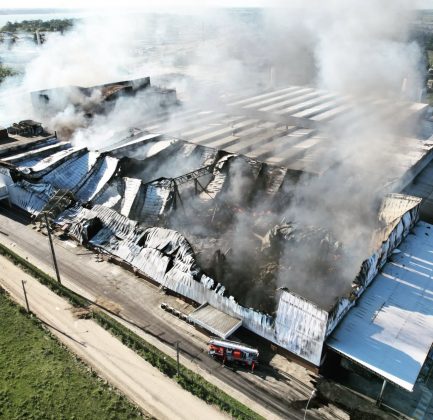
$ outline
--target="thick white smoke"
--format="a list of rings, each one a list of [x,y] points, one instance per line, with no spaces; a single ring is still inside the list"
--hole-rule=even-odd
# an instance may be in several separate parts
[[[319,226],[328,229],[344,245],[344,257],[335,262],[339,269],[330,276],[316,272],[316,279],[307,268],[314,263],[316,257],[309,246],[296,253],[296,261],[291,269],[280,273],[279,283],[295,290],[309,290],[309,294],[317,301],[326,297],[331,301],[344,290],[348,290],[359,269],[361,262],[371,254],[371,233],[378,227],[377,214],[379,203],[385,192],[387,182],[395,180],[402,176],[404,171],[404,136],[415,129],[398,112],[397,101],[418,99],[421,86],[420,68],[421,54],[419,45],[407,41],[411,10],[407,1],[385,1],[336,0],[317,4],[314,10],[301,5],[308,22],[304,28],[314,41],[312,47],[316,70],[316,87],[330,90],[348,98],[351,108],[351,118],[340,118],[327,127],[328,145],[321,155],[322,168],[332,168],[319,176],[300,183],[296,189],[295,200],[286,213],[289,220],[294,220],[302,226]],[[291,248],[282,258],[290,258]],[[327,282],[319,281],[322,276]]]
[[[325,173],[312,179],[308,176],[292,188],[293,202],[272,220],[294,220],[300,227],[319,226],[331,231],[344,245],[344,257],[337,262],[338,269],[328,276],[301,269],[311,264],[317,250],[306,243],[305,248],[300,243],[295,260],[288,262],[289,269],[279,272],[278,284],[293,290],[309,290],[313,298],[331,301],[352,283],[363,259],[369,255],[371,234],[377,226],[377,208],[387,180],[398,178],[403,171],[397,153],[402,146],[401,135],[411,131],[389,104],[397,101],[418,99],[421,83],[419,72],[421,53],[417,44],[408,41],[411,6],[407,0],[348,0],[306,1],[290,0],[279,8],[241,15],[231,12],[204,12],[194,16],[166,17],[124,15],[89,19],[79,23],[68,35],[50,37],[37,58],[28,64],[20,84],[21,91],[29,92],[33,90],[69,85],[85,86],[163,73],[183,73],[182,82],[175,85],[189,101],[190,108],[217,109],[221,106],[218,95],[240,91],[252,93],[266,87],[294,84],[308,84],[335,92],[347,98],[352,108],[351,119],[340,119],[323,129],[328,139],[320,160]],[[52,129],[64,126],[77,128],[72,141],[92,146],[101,145],[116,132],[137,125],[143,125],[150,112],[143,96],[131,99],[121,99],[109,115],[96,117],[88,127],[83,115],[69,106],[47,122]],[[248,212],[233,229],[237,238],[249,238],[252,223],[245,223]],[[237,265],[247,264],[252,253],[239,249]],[[28,118],[22,111],[31,112],[28,106],[18,102],[13,114]],[[231,194],[243,194],[244,184],[250,185],[250,180],[231,187]],[[289,246],[281,258],[282,264],[293,257]],[[239,248],[256,247],[251,241],[239,240]],[[207,83],[191,83],[191,77],[198,79]]]

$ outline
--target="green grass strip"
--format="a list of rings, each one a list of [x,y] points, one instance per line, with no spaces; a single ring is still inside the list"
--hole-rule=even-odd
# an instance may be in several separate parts
[[[242,419],[265,419],[217,387],[207,381],[198,374],[181,365],[179,377],[177,374],[177,365],[175,360],[161,351],[115,320],[104,312],[94,309],[91,316],[105,329],[117,337],[126,345],[167,376],[175,380],[186,390],[210,404],[215,405],[235,418]],[[4,256],[60,296],[67,298],[72,305],[79,307],[88,307],[93,303],[60,284],[53,278],[5,246],[0,243],[0,255]]]
[[[23,308],[12,301],[6,292],[0,287],[0,419],[11,419],[57,420],[66,419],[93,419],[122,420],[143,418],[140,409],[132,404],[122,395],[106,382],[98,378],[97,374],[87,366],[43,327],[43,323]]]

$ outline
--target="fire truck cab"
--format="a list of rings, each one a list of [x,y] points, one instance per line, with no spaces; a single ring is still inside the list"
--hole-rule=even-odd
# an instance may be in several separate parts
[[[208,354],[215,359],[221,360],[223,364],[228,363],[236,363],[240,365],[251,367],[252,372],[258,364],[259,353],[257,349],[243,345],[244,344],[232,341],[217,339],[211,339],[208,343],[209,347]]]

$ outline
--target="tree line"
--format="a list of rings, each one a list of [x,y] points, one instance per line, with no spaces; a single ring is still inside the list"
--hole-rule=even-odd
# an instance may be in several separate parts
[[[13,23],[9,21],[1,28],[0,27],[0,32],[9,32],[13,33],[20,32],[34,32],[38,31],[53,32],[63,32],[69,30],[73,25],[73,19],[53,19],[48,21],[38,20],[26,20],[18,22]]]

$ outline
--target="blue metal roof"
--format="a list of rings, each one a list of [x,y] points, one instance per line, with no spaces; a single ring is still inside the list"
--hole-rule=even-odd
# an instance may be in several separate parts
[[[412,391],[421,369],[433,343],[433,226],[420,221],[414,229],[413,234],[409,234],[368,288],[333,333],[326,344],[334,350],[402,388]]]

